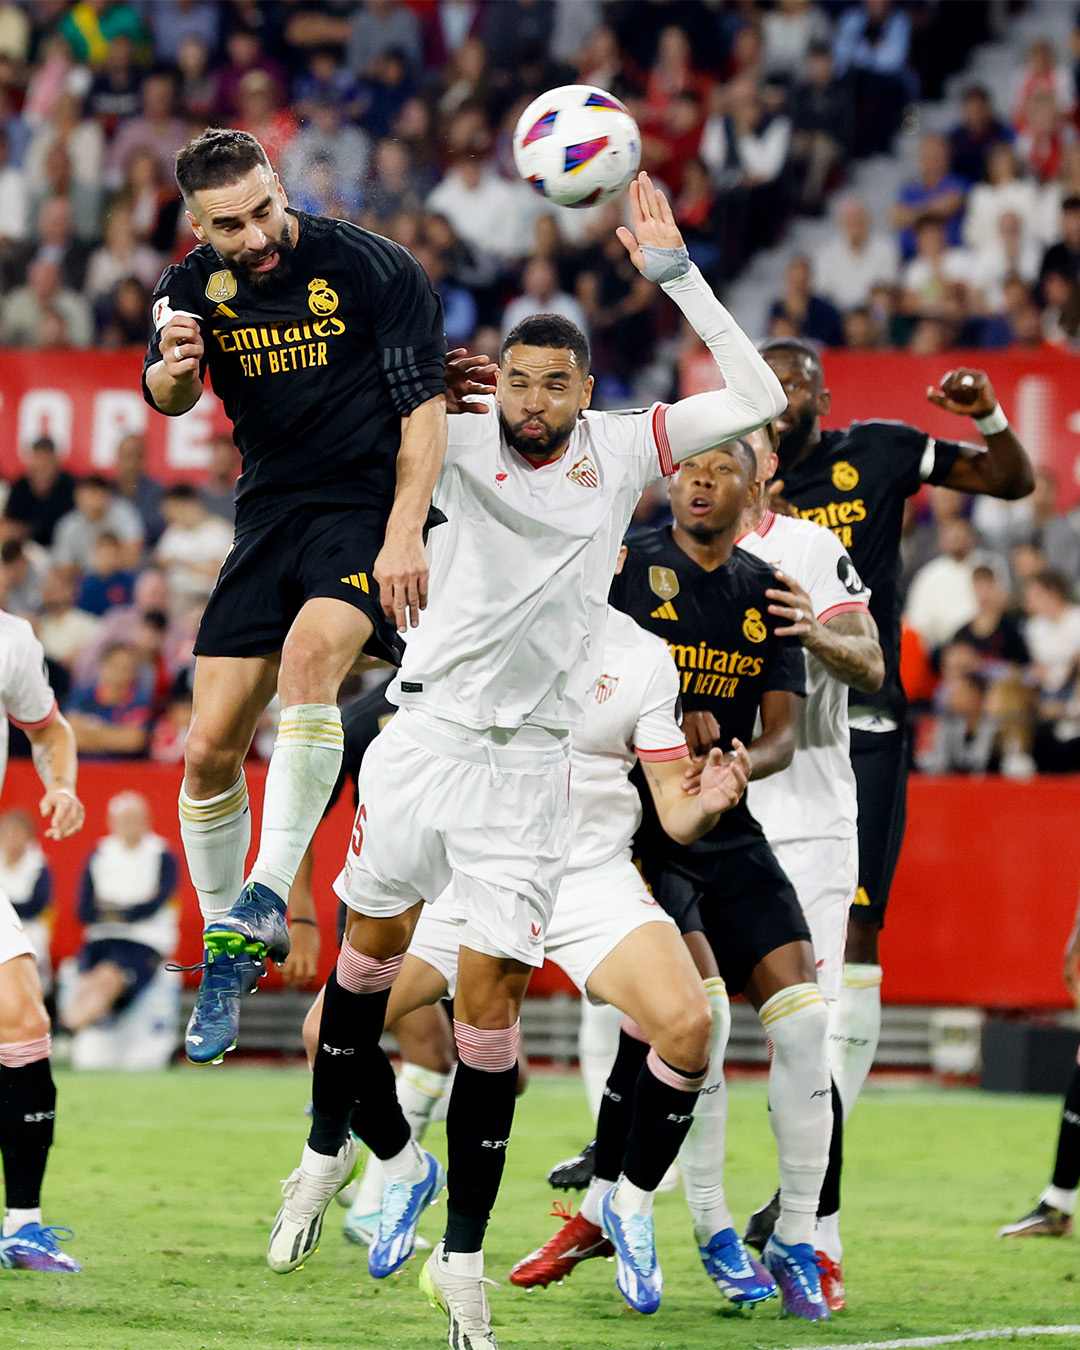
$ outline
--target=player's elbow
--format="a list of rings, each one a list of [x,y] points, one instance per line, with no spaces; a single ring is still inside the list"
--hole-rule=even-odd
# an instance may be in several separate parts
[[[875,656],[868,662],[865,673],[857,680],[852,682],[852,686],[860,692],[868,694],[876,694],[883,687],[885,676],[885,667],[884,660],[879,647]]]
[[[1016,470],[1005,478],[994,495],[1000,499],[1010,501],[1019,500],[1030,495],[1035,490],[1035,482],[1034,471],[1029,461],[1017,466]]]

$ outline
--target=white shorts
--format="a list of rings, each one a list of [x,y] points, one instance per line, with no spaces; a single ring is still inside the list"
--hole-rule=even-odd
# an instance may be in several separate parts
[[[545,944],[545,956],[561,968],[583,993],[587,993],[587,982],[599,965],[629,934],[649,923],[664,923],[677,933],[675,922],[656,904],[630,859],[620,857],[594,868],[567,872],[560,885]],[[423,910],[408,951],[431,966],[445,978],[450,996],[455,992],[459,944],[469,945],[452,913],[453,886],[440,902]]]
[[[346,863],[334,886],[337,894],[352,910],[374,917],[394,917],[420,901],[433,902],[454,881],[450,912],[460,925],[459,940],[478,951],[539,967],[543,963],[544,939],[569,851],[569,737],[551,737],[548,745],[497,745],[455,728],[437,729],[402,709],[372,743],[363,760],[358,785],[360,802]]]
[[[817,965],[818,983],[826,1000],[835,1001],[839,996],[842,983],[849,907],[853,902],[858,884],[858,844],[856,836],[849,839],[832,838],[821,840],[790,841],[772,845],[776,859],[793,884],[810,931]]]
[[[14,907],[4,894],[0,891],[0,965],[21,955],[35,955],[34,947]]]

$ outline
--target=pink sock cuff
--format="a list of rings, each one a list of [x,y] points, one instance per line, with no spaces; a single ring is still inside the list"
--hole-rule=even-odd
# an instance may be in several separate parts
[[[708,1064],[700,1073],[693,1076],[688,1076],[674,1069],[661,1058],[655,1049],[651,1049],[645,1061],[647,1067],[654,1077],[664,1084],[677,1090],[696,1093],[705,1085],[708,1075]]]
[[[648,1044],[649,1042],[648,1038],[636,1022],[628,1016],[624,1015],[621,1022],[621,1028],[624,1033],[633,1039],[643,1043]]]
[[[345,938],[342,944],[336,968],[338,983],[346,991],[356,994],[371,994],[384,991],[392,985],[403,965],[404,953],[383,961],[356,951]]]
[[[454,1020],[454,1033],[461,1062],[472,1068],[489,1072],[501,1072],[511,1069],[517,1063],[519,1042],[519,1022],[515,1022],[511,1028],[483,1030],[475,1028],[468,1024]]]
[[[7,1043],[0,1044],[0,1067],[11,1068],[20,1068],[50,1057],[51,1049],[51,1034],[25,1042]]]

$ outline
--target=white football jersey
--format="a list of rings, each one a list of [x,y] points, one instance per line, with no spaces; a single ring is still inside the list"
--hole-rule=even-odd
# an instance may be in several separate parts
[[[48,678],[42,645],[25,619],[0,611],[0,717],[8,718],[24,731],[38,730],[47,725],[57,713],[56,700]],[[2,789],[8,756],[8,735],[5,725],[0,736],[0,789]]]
[[[856,784],[849,757],[848,689],[819,659],[807,653],[807,687],[794,758],[788,768],[749,786],[746,799],[770,842],[851,837],[857,832]],[[739,546],[789,575],[809,594],[819,623],[847,611],[868,612],[869,593],[841,543],[831,531],[811,521],[768,513],[757,529],[738,541]]]
[[[644,487],[674,470],[665,428],[666,404],[637,412],[583,412],[560,460],[537,468],[503,442],[493,400],[488,400],[491,412],[451,416],[446,462],[432,498],[449,520],[431,531],[430,600],[417,628],[410,631],[401,670],[386,692],[389,700],[476,729],[530,725],[557,730],[579,728],[599,670],[609,589],[623,535]]]
[[[628,851],[641,819],[641,805],[637,790],[627,779],[637,760],[658,761],[684,757],[689,753],[677,717],[679,675],[667,644],[619,611],[609,608],[600,672],[589,694],[583,727],[574,735],[570,782],[571,838],[570,871],[597,867]]]

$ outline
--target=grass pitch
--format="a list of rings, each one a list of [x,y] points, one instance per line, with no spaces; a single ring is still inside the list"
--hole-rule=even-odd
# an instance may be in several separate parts
[[[504,1282],[509,1266],[555,1231],[544,1171],[584,1143],[590,1126],[577,1079],[537,1074],[519,1107],[502,1193],[488,1237],[488,1274],[504,1283],[493,1295],[494,1326],[502,1347],[559,1347],[568,1350],[697,1350],[835,1346],[999,1328],[1080,1324],[1080,1244],[1076,1239],[1000,1241],[995,1228],[1025,1212],[1046,1180],[1061,1107],[1056,1100],[994,1096],[973,1092],[868,1088],[848,1129],[844,1220],[849,1311],[820,1326],[778,1317],[774,1302],[749,1315],[729,1314],[699,1266],[681,1190],[657,1201],[658,1243],[666,1284],[662,1309],[648,1319],[629,1312],[614,1288],[612,1263],[587,1262],[563,1286],[527,1294]],[[72,1225],[78,1237],[69,1246],[86,1267],[80,1277],[0,1271],[0,1346],[53,1350],[258,1350],[432,1348],[445,1345],[445,1322],[416,1289],[419,1259],[381,1283],[368,1278],[364,1251],[339,1237],[340,1209],[331,1206],[320,1252],[300,1272],[278,1277],[264,1263],[265,1245],[279,1199],[277,1180],[293,1169],[305,1135],[309,1079],[303,1071],[229,1067],[145,1075],[61,1075],[58,1136],[46,1182],[46,1222]],[[739,1219],[769,1196],[776,1178],[763,1083],[733,1085],[727,1187]],[[1027,1345],[1078,1347],[1080,1338],[1058,1334],[1018,1338]],[[445,1210],[441,1203],[423,1220],[421,1232],[437,1240]],[[429,1142],[435,1152],[444,1151],[443,1127],[434,1127]]]

